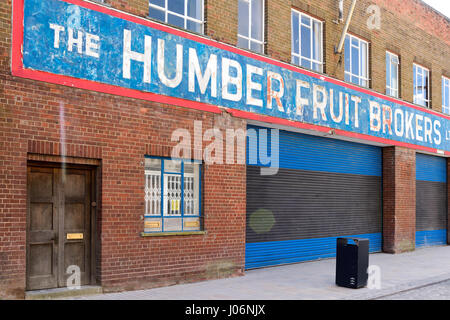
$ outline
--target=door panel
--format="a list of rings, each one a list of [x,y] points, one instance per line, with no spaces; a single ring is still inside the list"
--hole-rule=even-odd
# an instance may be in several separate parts
[[[31,166],[28,169],[28,178],[27,259],[27,289],[32,290],[59,287],[65,287],[70,274],[66,274],[67,268],[74,265],[79,267],[81,272],[81,285],[89,284],[91,272],[91,212],[92,170],[79,169],[43,168]],[[72,239],[67,235],[83,235]]]
[[[85,170],[67,169],[63,179],[63,198],[64,214],[62,228],[62,243],[63,249],[61,261],[64,261],[60,269],[60,286],[65,286],[67,279],[70,275],[65,272],[69,266],[74,265],[80,268],[81,276],[81,285],[89,284],[90,278],[90,205],[90,172]],[[68,234],[82,234],[82,239],[68,239]]]
[[[28,230],[27,235],[27,289],[41,289],[55,287],[57,284],[57,235],[58,213],[56,189],[53,169],[28,167],[28,213],[27,226]]]

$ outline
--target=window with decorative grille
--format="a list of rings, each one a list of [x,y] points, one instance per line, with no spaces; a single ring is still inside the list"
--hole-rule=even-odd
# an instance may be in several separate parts
[[[201,229],[200,216],[200,180],[201,166],[200,162],[185,160],[174,160],[158,158],[145,157],[145,219],[144,232],[166,232],[197,231]]]

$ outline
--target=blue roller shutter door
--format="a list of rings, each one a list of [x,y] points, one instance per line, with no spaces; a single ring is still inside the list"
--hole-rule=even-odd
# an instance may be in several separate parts
[[[261,163],[249,164],[249,154],[256,151],[257,145],[248,140],[247,157],[247,214],[246,243],[246,269],[255,268],[331,257],[335,257],[336,237],[351,236],[370,238],[370,252],[381,251],[382,227],[382,161],[380,148],[356,143],[279,130],[279,169],[277,175],[261,175]],[[251,126],[247,128],[255,130],[259,140],[260,127]],[[272,149],[269,142],[268,155]]]
[[[416,153],[416,235],[416,247],[420,247],[438,245],[443,245],[447,243],[447,167],[446,158],[439,157]]]

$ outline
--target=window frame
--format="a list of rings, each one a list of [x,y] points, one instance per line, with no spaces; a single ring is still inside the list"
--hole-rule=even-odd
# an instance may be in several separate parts
[[[344,47],[347,40],[347,36],[349,38],[350,46],[350,52],[349,50],[350,55],[349,59],[350,63],[350,71],[345,70],[345,57],[344,60],[344,80],[350,83],[358,85],[365,88],[370,88],[370,77],[369,73],[370,69],[369,67],[370,63],[369,58],[370,42],[354,35],[347,32],[346,37],[344,43]],[[358,59],[358,69],[361,73],[361,54],[360,56],[361,48],[361,43],[366,43],[366,77],[361,75],[357,75],[352,73],[352,47],[354,47],[353,42],[352,44],[352,39],[356,39],[358,42],[358,54],[359,52]],[[358,78],[358,83],[353,82],[352,79],[354,77]],[[366,81],[366,86],[362,85],[360,81]],[[350,76],[350,80],[345,80],[346,75]],[[345,56],[345,49],[344,54]]]
[[[399,98],[400,96],[400,77],[399,73],[400,69],[400,56],[390,51],[386,51],[386,57],[389,57],[389,75],[390,73],[389,81],[389,85],[387,82],[388,78],[387,75],[388,69],[388,65],[386,65],[386,95],[393,96],[391,97]],[[395,57],[397,60],[396,66],[397,78],[396,88],[395,90],[392,86],[392,68],[391,68],[393,63],[391,59]],[[395,94],[392,93],[394,92]]]
[[[323,21],[305,13],[294,8],[291,8],[291,63],[304,68],[318,72],[323,73],[324,67],[324,45],[323,41],[324,37],[324,21]],[[301,43],[301,33],[302,25],[309,29],[310,33],[310,54],[311,58],[306,57],[302,56]],[[318,22],[320,26],[320,39],[317,41],[320,45],[320,61],[313,59],[313,38],[314,34],[313,29],[313,22]],[[298,50],[298,54],[294,52],[293,44],[294,40],[293,38],[294,34],[293,13],[298,14],[299,18],[298,42],[299,44]],[[310,19],[311,19],[311,25],[309,26],[302,24],[302,15]],[[302,60],[308,60],[311,64],[311,68],[308,68],[302,65]],[[320,67],[318,71],[313,69],[313,64],[318,64]],[[299,63],[294,63],[294,58],[299,59]]]
[[[260,0],[262,5],[262,26],[261,24],[262,32],[262,40],[259,40],[252,38],[252,12],[253,14],[252,5],[252,1],[250,0],[238,0],[238,8],[239,6],[239,1],[243,1],[248,2],[249,8],[248,23],[249,37],[239,34],[239,12],[238,15],[238,26],[237,39],[239,43],[239,38],[242,38],[247,41],[249,46],[247,47],[238,46],[238,47],[249,50],[259,53],[264,54],[265,52],[265,2],[264,0]],[[255,42],[261,45],[262,46],[262,50],[261,52],[257,51],[251,49],[251,42]]]
[[[157,159],[161,161],[159,171],[153,170],[146,170],[144,167],[144,173],[145,187],[147,184],[147,177],[149,172],[159,172],[160,182],[159,181],[160,191],[160,204],[159,214],[149,214],[147,210],[147,200],[145,199],[147,195],[147,191],[144,188],[144,219],[161,219],[161,230],[153,231],[146,231],[143,233],[169,233],[192,232],[193,230],[184,230],[184,218],[199,218],[199,228],[193,232],[202,231],[203,227],[202,218],[202,161],[191,159],[176,159],[168,157],[162,157],[146,155],[145,154],[144,159]],[[184,163],[197,164],[198,166],[198,212],[195,214],[191,214],[185,215],[184,194],[185,175],[184,168]],[[166,211],[166,201],[164,192],[165,184],[165,176],[173,176],[178,174],[181,178],[180,193],[180,215],[169,215]],[[177,218],[181,219],[181,230],[174,230],[168,231],[164,230],[164,220],[169,218]],[[180,172],[166,171],[164,161],[180,161]],[[195,169],[194,172],[191,176],[195,177]]]
[[[205,0],[200,0],[202,5],[201,12],[201,20],[196,19],[191,17],[187,15],[187,6],[188,0],[184,0],[184,9],[185,15],[180,14],[169,10],[168,7],[168,0],[164,0],[164,8],[157,5],[153,4],[148,0],[149,8],[149,18],[158,21],[168,24],[175,27],[179,28],[181,27],[168,23],[168,14],[176,16],[184,20],[184,25],[183,29],[187,31],[192,32],[199,33],[189,29],[187,29],[187,21],[189,20],[201,24],[201,30],[200,34],[204,34],[205,16]],[[159,20],[155,18],[150,17],[150,7],[164,12],[164,21]]]
[[[414,103],[420,106],[428,108],[431,108],[431,99],[430,95],[431,91],[430,84],[431,79],[430,78],[431,73],[429,69],[419,64],[415,63],[413,63],[413,103]],[[417,80],[418,70],[421,70],[421,75],[423,79],[424,73],[425,70],[427,73],[427,99],[423,99],[425,103],[425,105],[420,104],[418,100],[416,98],[416,86]],[[424,88],[423,86],[420,88]]]
[[[442,112],[446,114],[450,114],[450,78],[445,76],[442,76]],[[447,101],[445,101],[445,87],[449,88],[448,89],[448,92]]]

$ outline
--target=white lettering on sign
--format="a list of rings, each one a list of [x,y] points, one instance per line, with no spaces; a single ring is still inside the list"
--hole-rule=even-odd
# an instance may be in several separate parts
[[[303,116],[304,107],[308,105],[309,101],[308,98],[304,98],[301,93],[301,88],[310,89],[310,85],[308,82],[300,80],[296,80],[296,114],[299,115]]]
[[[197,79],[201,94],[205,94],[207,88],[209,83],[211,83],[211,96],[217,97],[217,55],[211,54],[208,61],[205,71],[202,75],[197,54],[197,51],[193,48],[189,48],[189,57],[188,90],[191,92],[195,92],[195,77]]]
[[[222,58],[222,98],[232,101],[240,101],[242,97],[242,67],[238,61],[226,58]],[[236,87],[236,92],[233,93],[229,91],[229,85]],[[231,68],[236,71],[236,75],[232,76],[230,73]]]
[[[165,67],[165,40],[161,39],[158,39],[157,64],[158,75],[161,82],[166,86],[171,88],[175,88],[181,83],[183,74],[182,75],[183,67],[183,46],[180,44],[176,44],[176,65],[175,76],[171,79],[166,76]]]
[[[131,62],[132,60],[144,63],[144,68],[143,83],[151,83],[151,51],[152,37],[145,35],[144,53],[139,53],[131,50],[131,31],[124,28],[124,35],[123,64],[123,78],[130,79],[131,77]]]
[[[247,65],[247,90],[246,94],[247,98],[247,104],[250,105],[254,105],[259,107],[263,107],[263,102],[261,99],[255,98],[251,95],[253,90],[257,91],[261,91],[262,87],[261,83],[257,82],[255,82],[252,78],[253,74],[262,76],[263,74],[263,69],[252,65]]]
[[[99,43],[100,39],[98,35],[96,35],[79,30],[75,30],[69,27],[67,33],[67,47],[69,52],[73,52],[75,45],[78,53],[97,58],[99,58],[100,45]],[[50,23],[49,26],[54,32],[54,37],[53,44],[54,48],[59,49],[61,41],[61,34],[65,32],[65,27],[57,24]],[[83,48],[85,49],[83,53]]]
[[[124,28],[122,57],[118,57],[122,63],[122,78],[127,79],[140,80],[146,84],[152,83],[152,75],[159,79],[159,87],[176,88],[187,92],[179,92],[180,98],[186,98],[185,93],[195,94],[195,100],[202,102],[202,95],[210,94],[210,98],[218,98],[218,104],[228,108],[229,101],[234,102],[230,107],[235,108],[236,104],[251,107],[247,111],[345,130],[413,143],[441,145],[443,136],[450,141],[450,132],[443,128],[441,122],[431,115],[412,109],[406,109],[401,105],[388,103],[385,99],[358,95],[343,86],[337,85],[333,87],[322,77],[300,80],[295,73],[288,74],[279,69],[265,68],[257,60],[242,62],[238,57],[231,55],[219,56],[217,52],[213,53],[179,40],[139,34]],[[53,23],[49,23],[52,49],[67,50],[66,54],[79,54],[98,59],[100,58],[101,40],[99,36],[85,31],[80,24],[69,24],[65,26]],[[134,73],[131,67],[133,63],[142,63],[142,75]],[[261,111],[254,111],[256,106]],[[216,101],[205,101],[210,104]],[[293,97],[289,95],[293,89]],[[136,42],[142,45],[132,45]],[[362,126],[368,127],[358,130]],[[441,133],[442,128],[446,133]]]

